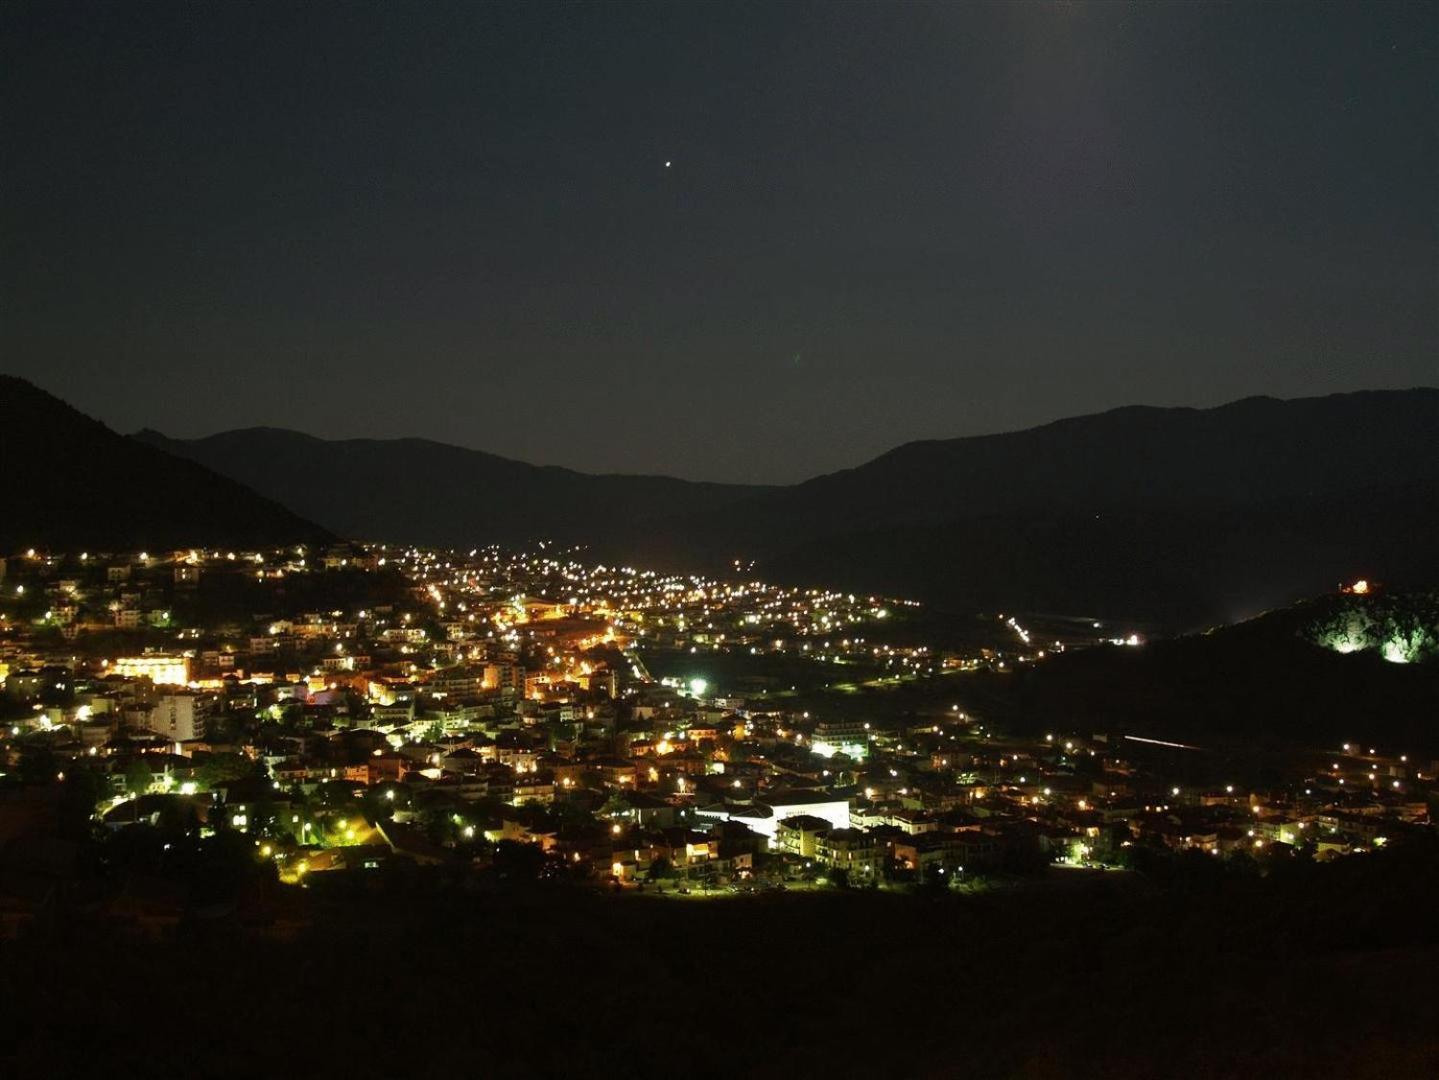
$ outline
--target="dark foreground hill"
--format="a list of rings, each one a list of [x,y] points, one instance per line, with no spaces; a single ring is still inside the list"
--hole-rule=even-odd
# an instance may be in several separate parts
[[[329,532],[225,476],[122,436],[24,380],[0,374],[0,479],[4,485],[4,509],[0,516],[0,554],[26,548],[125,550],[198,546],[266,546],[332,540]]]
[[[588,544],[599,558],[719,570],[735,559],[757,560],[761,572],[776,579],[903,594],[960,609],[1042,610],[1143,619],[1176,629],[1232,620],[1363,575],[1394,581],[1433,582],[1439,559],[1439,389],[1353,393],[1287,401],[1256,397],[1213,409],[1131,407],[1006,434],[908,444],[858,467],[787,487],[751,488],[650,477],[598,476],[538,467],[423,440],[329,442],[290,432],[253,428],[186,442],[143,431],[137,439],[196,459],[348,535],[461,546],[549,537]]]
[[[719,510],[764,490],[758,487],[692,482],[662,476],[590,475],[563,468],[537,466],[478,451],[417,438],[325,440],[289,430],[251,427],[193,440],[174,440],[150,429],[136,433],[134,440],[192,459],[266,493],[286,505],[302,509],[336,531],[352,538],[465,548],[489,543],[524,544],[544,538],[594,544],[644,531],[646,523],[672,516]]]
[[[413,1075],[699,1077],[1267,1077],[1423,1077],[1439,1069],[1439,993],[1431,973],[1439,947],[1432,907],[1436,863],[1432,852],[1391,852],[1324,866],[1297,864],[1229,879],[1198,855],[1193,877],[1156,891],[1119,873],[974,897],[848,893],[683,901],[547,890],[495,895],[430,885],[423,873],[360,884],[343,904],[314,905],[314,928],[288,944],[193,928],[155,944],[62,931],[0,945],[0,1061],[13,1076],[294,1075],[386,1077]],[[137,1033],[134,1001],[141,987],[147,1016],[185,1016],[160,1036]]]

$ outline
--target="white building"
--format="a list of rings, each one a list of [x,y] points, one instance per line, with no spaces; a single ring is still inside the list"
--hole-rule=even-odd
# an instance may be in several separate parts
[[[145,727],[170,740],[180,742],[203,738],[205,734],[205,701],[198,695],[190,693],[162,695],[151,708]]]
[[[807,791],[776,791],[759,796],[750,804],[728,804],[723,807],[704,807],[695,809],[698,816],[742,822],[758,833],[764,835],[773,843],[779,821],[794,816],[807,815],[827,820],[834,829],[850,828],[850,808],[848,799],[827,793]]]

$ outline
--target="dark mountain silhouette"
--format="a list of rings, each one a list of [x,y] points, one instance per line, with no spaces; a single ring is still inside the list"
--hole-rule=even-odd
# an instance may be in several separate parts
[[[289,430],[262,427],[231,431],[196,440],[175,440],[148,429],[133,437],[150,446],[187,457],[249,485],[352,538],[457,547],[491,543],[521,544],[544,538],[591,544],[643,533],[646,523],[678,515],[714,511],[762,492],[763,488],[686,481],[662,476],[590,475],[559,467],[536,466],[491,454],[418,438],[325,440]]]
[[[961,608],[1064,610],[1147,618],[1174,629],[1237,618],[1326,589],[1351,575],[1431,583],[1439,563],[1439,389],[1419,389],[1292,400],[1253,398],[1212,409],[1130,407],[1004,435],[907,444],[865,465],[757,496],[734,513],[678,523],[673,533],[648,539],[661,549],[685,539],[691,549],[756,557],[769,577],[907,594]]]
[[[4,511],[0,515],[0,554],[28,548],[122,550],[181,548],[191,546],[264,546],[333,540],[332,534],[227,477],[118,434],[22,379],[0,375],[0,477],[4,484]]]
[[[551,538],[587,543],[597,557],[676,567],[723,568],[734,559],[757,560],[759,571],[774,578],[900,593],[956,607],[1077,611],[1145,619],[1173,628],[1237,619],[1264,607],[1315,594],[1350,576],[1431,582],[1439,558],[1439,389],[1353,393],[1287,401],[1255,397],[1212,409],[1128,407],[1013,433],[907,444],[863,465],[788,487],[754,488],[649,477],[597,476],[536,466],[423,440],[331,442],[273,429],[249,429],[183,442],[145,431],[136,437],[228,474],[343,533],[370,538],[463,546]]]
[[[1439,477],[1400,485],[1318,496],[1299,494],[1266,501],[1200,503],[1194,506],[1120,505],[1096,513],[1027,511],[826,536],[763,561],[761,569],[774,578],[919,597],[959,610],[1056,611],[1145,620],[1164,630],[1181,630],[1234,621],[1359,576],[1421,584],[1439,580]]]
[[[1321,497],[1434,477],[1439,456],[1439,388],[1401,391],[1371,391],[1295,400],[1253,397],[1212,409],[1126,407],[1011,433],[905,444],[863,465],[772,492],[756,502],[755,509],[772,508],[805,523],[805,531],[823,534],[854,531],[856,518],[919,523],[1019,513],[1101,512],[1114,506],[1198,507],[1256,503],[1299,496]]]

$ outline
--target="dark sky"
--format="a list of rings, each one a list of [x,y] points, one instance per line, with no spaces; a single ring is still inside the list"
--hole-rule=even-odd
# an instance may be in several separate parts
[[[124,431],[147,425],[181,436],[264,423],[330,436],[424,435],[543,463],[732,480],[783,481],[851,465],[908,439],[998,431],[1125,403],[1210,405],[1256,392],[1286,396],[1439,382],[1439,262],[1436,229],[1439,4],[1169,4],[496,6],[467,3],[108,4],[1,3],[0,363]]]

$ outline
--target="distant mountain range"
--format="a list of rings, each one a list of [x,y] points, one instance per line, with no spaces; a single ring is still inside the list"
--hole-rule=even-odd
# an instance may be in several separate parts
[[[865,464],[784,488],[702,484],[661,477],[593,475],[523,463],[421,439],[329,441],[278,429],[246,429],[195,440],[174,440],[146,430],[134,439],[233,477],[346,536],[465,547],[491,542],[524,543],[541,537],[588,544],[597,558],[719,569],[740,558],[771,578],[909,595],[956,608],[1059,611],[1145,619],[1173,628],[1225,621],[1326,589],[1351,576],[1430,583],[1439,571],[1439,390],[1425,388],[1288,400],[1251,398],[1213,409],[1128,407],[1012,433],[906,444]]]
[[[0,556],[32,547],[68,550],[81,549],[123,551],[209,546],[279,546],[297,542],[322,543],[336,539],[330,532],[236,482],[183,457],[174,456],[118,434],[22,379],[0,375],[0,481],[4,485],[0,524]]]
[[[324,440],[290,430],[260,427],[226,432],[195,440],[175,440],[147,428],[132,437],[141,444],[197,462],[240,481],[350,538],[463,548],[492,543],[524,545],[539,539],[556,539],[602,546],[616,537],[642,535],[647,528],[675,516],[716,513],[763,492],[765,488],[686,481],[663,476],[593,475],[557,467],[537,466],[479,451],[418,438]]]
[[[597,560],[716,571],[740,560],[773,579],[911,596],[952,609],[1034,611],[1144,620],[1169,630],[1233,621],[1357,577],[1425,585],[1439,580],[1439,390],[1374,391],[1286,401],[1257,397],[1210,409],[1130,407],[1007,434],[910,443],[860,466],[783,488],[700,483],[659,476],[594,475],[525,463],[423,439],[326,440],[291,431],[259,427],[181,441],[147,430],[126,439],[23,380],[0,376],[0,463],[7,486],[0,551],[30,546],[116,548],[270,544],[348,538],[459,547],[552,540],[585,544]]]

